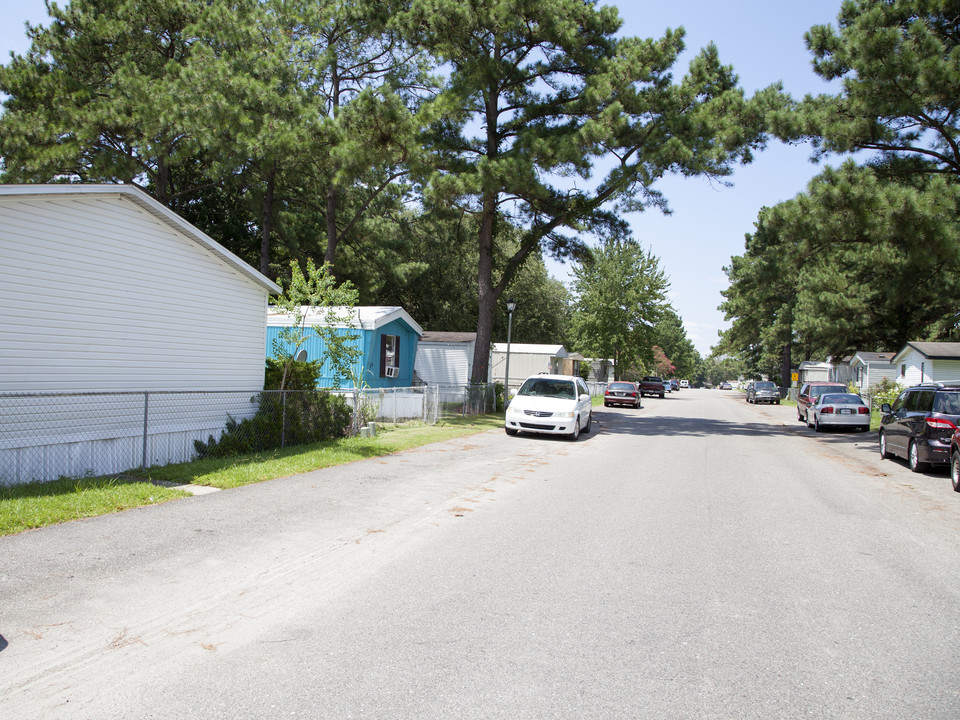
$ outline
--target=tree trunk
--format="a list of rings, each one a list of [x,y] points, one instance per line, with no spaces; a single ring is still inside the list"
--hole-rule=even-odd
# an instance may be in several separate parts
[[[788,340],[783,347],[781,365],[781,386],[784,388],[788,388],[792,383],[792,357],[792,342]]]
[[[492,337],[493,320],[497,302],[499,296],[493,284],[493,242],[496,214],[494,199],[491,195],[484,200],[484,208],[479,233],[478,313],[477,334],[471,377],[471,383],[476,384],[486,383],[488,379],[488,368]]]
[[[261,243],[260,254],[260,265],[259,270],[265,276],[270,277],[270,249],[272,226],[272,220],[274,197],[274,170],[271,170],[267,176],[266,185],[263,198],[262,211]]]
[[[335,186],[331,184],[327,191],[326,204],[326,228],[327,240],[326,249],[324,255],[324,262],[329,264],[331,274],[335,276],[333,269],[335,265],[335,258],[338,241],[337,224],[336,225],[338,193]]]

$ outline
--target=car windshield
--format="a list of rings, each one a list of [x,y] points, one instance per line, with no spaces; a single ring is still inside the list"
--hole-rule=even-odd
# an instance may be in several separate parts
[[[577,396],[572,382],[564,380],[540,378],[528,379],[518,391],[518,395],[527,396],[536,396],[551,397],[567,399],[575,399]]]
[[[808,393],[812,396],[818,396],[827,393],[835,393],[842,388],[835,386],[811,386]]]
[[[612,383],[609,387],[609,389],[614,390],[634,390],[634,386],[630,383],[622,382]]]
[[[828,404],[834,405],[843,404],[863,404],[861,398],[854,394],[826,394],[822,396],[821,403],[825,405]]]
[[[760,382],[755,382],[755,389],[758,390],[764,389],[765,390],[771,390],[776,389],[776,385],[770,381],[764,381]]]

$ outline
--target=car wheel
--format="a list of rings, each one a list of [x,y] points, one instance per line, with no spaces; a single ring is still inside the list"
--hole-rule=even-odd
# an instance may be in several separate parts
[[[505,430],[506,434],[510,436],[515,436],[517,435],[519,431],[517,429],[513,428],[506,427]]]
[[[916,441],[911,441],[908,450],[908,464],[912,472],[924,472],[928,467],[927,463],[921,462],[919,459],[919,449]]]
[[[798,408],[798,421],[804,422],[804,417],[803,417]]]
[[[582,430],[583,433],[588,433],[591,431],[592,419],[592,410],[591,413],[588,415],[588,419],[586,424]]]
[[[820,425],[818,416],[814,415],[814,428],[816,432],[821,432],[824,430],[823,429]]]
[[[780,400],[777,400],[775,404],[780,405],[780,403],[781,405]]]
[[[605,400],[604,404],[604,408],[609,407],[609,402],[608,404]]]
[[[952,485],[954,492],[960,492],[960,451],[954,450],[951,456],[950,472]]]
[[[568,436],[570,440],[575,441],[577,440],[580,434],[580,416],[575,416],[573,427],[571,431]]]
[[[893,457],[892,453],[888,452],[885,434],[882,430],[879,434],[879,451],[882,459],[889,459]]]
[[[665,396],[665,394],[664,393],[660,393],[659,396],[659,398],[663,399]]]

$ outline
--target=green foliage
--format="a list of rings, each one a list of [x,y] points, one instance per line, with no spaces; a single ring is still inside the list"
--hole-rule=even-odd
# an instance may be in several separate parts
[[[259,403],[255,416],[238,422],[232,417],[228,419],[224,433],[217,440],[211,435],[206,442],[195,441],[194,445],[198,458],[219,458],[261,452],[287,446],[306,444],[344,436],[351,425],[352,413],[345,400],[340,396],[317,388],[320,365],[315,362],[292,362],[289,367],[270,358],[267,362],[267,379],[265,391],[250,401]],[[280,387],[285,382],[287,387],[283,391],[270,389]]]
[[[814,26],[805,36],[814,58],[813,69],[826,80],[843,80],[840,94],[804,98],[792,120],[794,134],[812,138],[820,152],[846,152],[859,149],[878,151],[886,156],[916,156],[933,163],[935,171],[960,175],[960,116],[957,111],[960,94],[960,36],[957,32],[957,4],[946,0],[846,0],[840,10],[837,28],[827,25]]]
[[[949,340],[957,337],[960,277],[946,270],[960,263],[960,186],[946,177],[911,177],[908,182],[889,172],[890,164],[859,168],[851,162],[822,173],[796,198],[761,212],[753,235],[748,236],[745,256],[735,257],[727,271],[730,281],[722,308],[733,322],[719,346],[725,351],[738,353],[754,371],[774,374],[786,348],[806,359],[844,356],[858,350],[883,351],[900,348],[910,340]]]
[[[654,334],[656,343],[672,364],[674,368],[667,377],[678,377],[687,378],[693,375],[700,357],[693,344],[687,336],[682,320],[672,307],[666,307],[663,312],[662,319],[655,325]]]
[[[293,262],[290,267],[291,277],[285,285],[281,280],[282,295],[271,298],[271,303],[289,317],[290,323],[282,327],[273,343],[273,356],[284,363],[284,367],[291,367],[299,350],[309,337],[315,336],[321,338],[324,356],[318,360],[318,368],[329,362],[336,386],[352,374],[352,366],[361,357],[361,351],[356,345],[359,335],[343,329],[355,327],[354,309],[357,295],[355,289],[348,282],[337,286],[327,263],[318,269],[311,260],[307,260],[305,273]],[[281,378],[280,389],[286,389],[285,374]]]
[[[880,382],[870,388],[870,398],[871,406],[878,409],[882,404],[887,403],[892,404],[903,389],[903,388],[894,381],[889,378],[883,378]]]
[[[593,357],[612,358],[615,363],[615,380],[629,365],[651,361],[656,324],[660,321],[667,307],[666,294],[669,285],[656,257],[649,251],[645,251],[632,239],[609,240],[593,252],[593,262],[576,264],[573,269],[573,282],[576,299],[574,306],[574,332],[582,352]]]

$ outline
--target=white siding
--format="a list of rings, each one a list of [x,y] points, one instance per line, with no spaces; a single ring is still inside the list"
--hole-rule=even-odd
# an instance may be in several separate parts
[[[930,361],[925,359],[924,356],[911,347],[910,350],[902,357],[896,367],[897,377],[897,382],[906,387],[908,387],[922,383],[927,372],[929,373]],[[905,366],[905,372],[901,373],[901,366]],[[921,375],[921,364],[924,364],[923,373]]]
[[[435,343],[422,341],[418,344],[415,365],[416,372],[419,378],[430,385],[462,385],[469,384],[472,365],[474,343]]]
[[[868,366],[867,383],[867,387],[872,387],[880,383],[883,379],[887,378],[892,381],[896,381],[899,372],[897,368],[891,365],[886,364],[876,365],[872,364]]]
[[[960,361],[954,360],[926,360],[927,371],[932,376],[932,380],[936,382],[951,383],[960,382]]]
[[[0,200],[0,391],[211,389],[254,389],[262,387],[265,355],[267,291],[221,258],[122,196],[89,195],[81,196],[8,196]]]
[[[511,350],[510,357],[510,366],[511,386],[516,386],[529,376],[541,373],[559,373],[559,359],[545,354],[538,354],[518,353]],[[506,370],[506,353],[494,352],[491,367],[493,380],[503,382]]]

